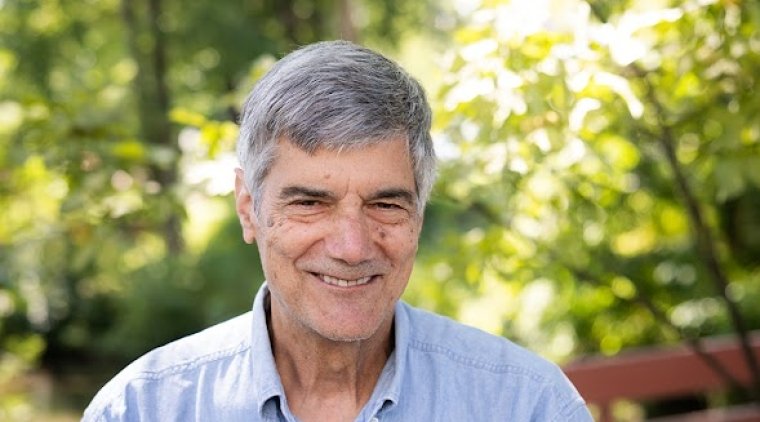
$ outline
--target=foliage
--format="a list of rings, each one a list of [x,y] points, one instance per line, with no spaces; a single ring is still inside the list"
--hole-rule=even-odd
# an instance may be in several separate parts
[[[760,298],[760,207],[760,131],[756,85],[760,67],[759,8],[755,3],[726,1],[626,3],[565,0],[540,3],[488,1],[479,10],[460,9],[462,25],[453,35],[456,48],[444,57],[445,80],[437,98],[438,149],[445,154],[438,192],[427,218],[428,242],[437,247],[421,250],[421,268],[409,293],[410,298],[519,341],[560,361],[578,353],[616,353],[623,348],[734,331],[736,322],[727,304],[738,303],[746,327],[760,328],[760,314],[754,305]]]
[[[434,92],[436,144],[442,160],[441,178],[427,213],[418,262],[406,299],[511,338],[560,361],[581,353],[614,354],[626,347],[675,341],[734,330],[739,314],[747,328],[760,328],[760,231],[760,102],[756,89],[760,66],[760,7],[756,3],[719,0],[674,2],[485,0],[481,2],[327,1],[237,1],[115,0],[74,2],[65,0],[0,0],[0,359],[0,385],[40,362],[62,365],[70,358],[128,360],[147,349],[246,310],[262,276],[255,249],[242,245],[229,196],[238,105],[249,88],[277,56],[301,44],[342,35],[387,51],[407,42],[410,60],[425,61],[431,54],[416,36],[426,27],[451,28],[450,46],[437,65],[414,63],[434,75],[443,71],[442,81],[419,75]]]
[[[276,57],[302,44],[344,35],[390,48],[411,25],[420,26],[430,5],[426,2],[407,3],[399,0],[349,2],[292,0],[257,2],[235,0],[183,2],[172,0],[72,1],[62,0],[0,0],[0,345],[0,393],[17,374],[36,367],[40,361],[55,369],[73,362],[110,361],[120,365],[153,347],[248,310],[254,293],[263,278],[255,248],[243,246],[228,194],[233,174],[237,109],[248,89]],[[18,399],[9,396],[7,407],[0,398],[0,420],[14,408]]]

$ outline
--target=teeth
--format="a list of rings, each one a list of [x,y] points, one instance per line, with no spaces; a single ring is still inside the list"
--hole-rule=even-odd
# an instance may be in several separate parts
[[[326,275],[321,275],[321,279],[326,283],[332,285],[343,287],[349,287],[353,286],[362,285],[368,283],[372,276],[363,277],[355,280],[346,280]]]

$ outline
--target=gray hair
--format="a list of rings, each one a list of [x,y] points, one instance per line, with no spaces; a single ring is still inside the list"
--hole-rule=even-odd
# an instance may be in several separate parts
[[[309,45],[292,52],[277,62],[268,73],[257,82],[244,104],[237,147],[238,157],[245,174],[245,183],[254,198],[260,198],[265,178],[274,162],[278,139],[286,139],[310,154],[320,148],[338,149],[364,146],[403,136],[407,141],[415,179],[418,211],[421,216],[435,179],[436,159],[430,135],[431,111],[422,87],[397,64],[377,53],[346,41],[328,41]]]

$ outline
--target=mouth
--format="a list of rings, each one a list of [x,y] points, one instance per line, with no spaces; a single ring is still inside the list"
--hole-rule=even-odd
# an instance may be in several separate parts
[[[360,286],[365,285],[371,282],[374,276],[367,276],[355,279],[344,279],[323,274],[313,273],[319,279],[326,284],[333,286],[342,287],[349,287]]]

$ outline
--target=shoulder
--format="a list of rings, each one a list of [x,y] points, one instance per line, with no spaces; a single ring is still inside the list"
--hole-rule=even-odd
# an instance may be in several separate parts
[[[141,375],[151,377],[159,377],[166,374],[192,369],[200,365],[237,352],[248,347],[250,342],[251,311],[238,316],[205,329],[199,332],[177,340],[149,352],[135,361],[122,371],[119,375]]]
[[[465,406],[468,396],[479,403],[484,399],[492,403],[490,410],[516,419],[545,420],[588,420],[585,404],[577,391],[557,365],[503,337],[498,337],[438,315],[403,304],[402,309],[408,319],[408,369],[424,378],[431,374],[445,374],[432,376],[441,383],[436,388],[460,399],[458,406]],[[484,412],[483,407],[467,408],[469,412]],[[573,412],[579,412],[583,418],[576,418]],[[483,413],[484,418],[492,417]]]
[[[410,328],[409,344],[412,349],[430,353],[438,353],[444,355],[449,359],[468,367],[494,372],[519,372],[537,379],[555,376],[558,369],[556,365],[505,338],[493,335],[476,328],[459,323],[449,318],[405,305],[404,307],[409,316]]]
[[[99,391],[86,410],[83,420],[100,420],[105,412],[126,411],[129,401],[134,398],[145,400],[151,395],[159,394],[163,396],[172,395],[192,394],[192,389],[197,388],[199,377],[209,376],[214,367],[244,355],[250,348],[251,312],[244,314],[150,351],[130,364],[121,371]],[[150,407],[150,403],[143,403],[145,407]]]

